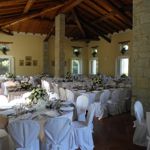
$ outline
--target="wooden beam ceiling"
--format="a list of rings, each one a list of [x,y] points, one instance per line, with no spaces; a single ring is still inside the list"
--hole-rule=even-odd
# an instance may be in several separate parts
[[[19,17],[14,21],[14,20],[10,23],[4,26],[2,26],[2,28],[6,28],[10,26],[18,23],[24,21],[28,20],[41,15],[47,12],[55,11],[56,10],[62,7],[64,5],[62,4],[59,5],[54,7],[47,8],[39,12],[30,13],[22,15]]]
[[[4,29],[0,29],[0,32],[5,34],[13,36],[14,34],[12,32],[5,29],[4,31]]]
[[[70,0],[68,1],[64,4],[64,5],[59,11],[59,13],[65,13],[69,11],[78,5],[85,0]]]
[[[23,12],[24,14],[28,12],[32,6],[35,1],[36,0],[28,0],[25,7]]]
[[[132,28],[132,0],[125,1],[123,0],[118,1],[116,0],[10,0],[4,1],[0,1],[0,32],[5,33],[9,35],[13,32],[9,31],[25,32],[26,33],[30,32],[34,33],[47,34],[45,40],[48,40],[51,35],[55,33],[54,28],[55,30],[55,18],[59,13],[64,13],[66,17],[66,37],[72,37],[76,39],[95,39],[99,36],[103,37],[105,40],[110,41],[107,35],[110,33],[118,32],[122,30],[123,31],[127,29]]]
[[[58,14],[63,13],[64,13],[72,9],[82,2],[83,1],[85,0],[70,0],[68,1],[58,10],[54,16],[55,18]],[[54,30],[55,24],[54,22],[53,29],[51,29],[48,33],[44,41],[47,41],[50,37],[52,35],[52,31]]]
[[[73,16],[78,27],[81,32],[83,37],[87,37],[86,36],[85,32],[83,28],[77,15],[74,9],[72,11]]]

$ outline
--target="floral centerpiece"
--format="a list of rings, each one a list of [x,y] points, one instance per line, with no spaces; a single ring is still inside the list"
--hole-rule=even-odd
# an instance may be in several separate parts
[[[37,104],[39,100],[46,100],[48,95],[45,89],[44,89],[40,87],[37,87],[33,88],[33,90],[31,92],[30,96],[28,97],[31,101],[32,104]]]
[[[20,85],[21,89],[26,90],[28,90],[32,88],[32,84],[31,84],[28,82],[21,82]]]
[[[15,78],[15,75],[11,73],[6,72],[5,75],[6,78]]]
[[[93,86],[102,86],[102,80],[98,77],[94,77],[93,79],[92,77]]]
[[[67,72],[65,76],[65,79],[68,80],[72,80],[72,76],[70,72]]]

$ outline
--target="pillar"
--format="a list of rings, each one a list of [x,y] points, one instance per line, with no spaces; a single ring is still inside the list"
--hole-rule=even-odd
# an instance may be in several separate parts
[[[131,66],[133,83],[132,88],[134,99],[135,100],[137,100],[137,99],[142,101],[144,108],[145,111],[150,111],[150,0],[133,0],[133,45],[132,58],[131,56],[132,61]],[[134,100],[133,102],[134,105]]]
[[[64,47],[65,31],[65,15],[63,14],[59,14],[59,15],[55,17],[55,77],[60,77],[64,76]]]
[[[43,73],[48,74],[49,74],[50,65],[49,58],[49,53],[48,42],[45,42],[44,40],[43,47]]]

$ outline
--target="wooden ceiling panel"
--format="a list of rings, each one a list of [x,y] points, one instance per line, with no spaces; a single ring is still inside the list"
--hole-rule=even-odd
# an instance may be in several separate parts
[[[132,10],[133,0],[74,0],[6,0],[0,0],[0,26],[1,30],[6,31],[12,31],[29,33],[29,32],[34,34],[37,33],[43,34],[47,34],[46,39],[47,41],[50,36],[54,34],[55,30],[55,16],[61,13],[66,14],[66,36],[71,37],[77,40],[98,39],[100,35],[102,37],[109,42],[112,40],[106,36],[110,33],[118,32],[122,30],[131,29],[132,27]],[[10,32],[5,32],[8,33]]]

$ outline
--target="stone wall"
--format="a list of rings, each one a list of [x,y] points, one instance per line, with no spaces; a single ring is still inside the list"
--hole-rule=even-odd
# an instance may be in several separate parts
[[[132,61],[131,67],[133,82],[133,98],[134,96],[133,104],[136,98],[142,101],[144,108],[145,112],[148,111],[150,111],[150,0],[133,0],[133,42]]]

